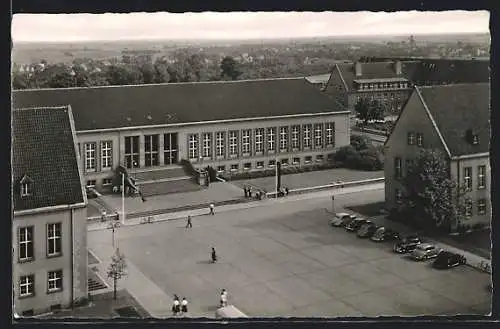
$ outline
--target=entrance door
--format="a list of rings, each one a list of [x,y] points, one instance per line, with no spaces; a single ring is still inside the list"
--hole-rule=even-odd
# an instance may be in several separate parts
[[[176,133],[166,133],[168,134],[164,134],[164,164],[167,165],[176,164],[178,161],[178,134]]]

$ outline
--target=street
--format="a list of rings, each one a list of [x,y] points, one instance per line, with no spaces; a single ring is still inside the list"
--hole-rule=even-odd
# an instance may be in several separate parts
[[[224,288],[229,291],[229,304],[233,304],[249,316],[379,316],[384,315],[485,314],[490,312],[490,295],[485,288],[490,280],[489,276],[466,266],[446,271],[433,270],[428,263],[417,263],[392,253],[390,244],[378,244],[359,239],[341,229],[328,227],[328,220],[331,216],[325,209],[331,210],[331,198],[327,196],[287,202],[279,199],[259,207],[222,212],[212,216],[200,216],[193,218],[193,229],[186,229],[184,220],[159,222],[153,224],[121,227],[116,234],[117,244],[130,263],[142,275],[130,276],[124,284],[132,295],[157,295],[160,288],[167,297],[177,294],[190,300],[190,315],[213,317],[219,301],[220,290]],[[348,205],[381,201],[384,197],[383,188],[349,194],[338,195],[335,199],[337,212]],[[108,258],[107,251],[111,250],[111,232],[106,230],[88,232],[88,246],[102,261]],[[215,264],[209,263],[211,246],[217,250],[219,261]],[[149,284],[142,284],[140,280],[149,280]],[[165,314],[171,306],[167,301]]]

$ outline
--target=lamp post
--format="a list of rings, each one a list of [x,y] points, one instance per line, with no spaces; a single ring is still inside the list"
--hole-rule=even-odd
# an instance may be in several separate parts
[[[112,243],[113,249],[115,246],[115,229],[116,229],[121,226],[120,225],[119,221],[117,221],[113,220],[113,221],[109,223],[108,228],[112,230]]]

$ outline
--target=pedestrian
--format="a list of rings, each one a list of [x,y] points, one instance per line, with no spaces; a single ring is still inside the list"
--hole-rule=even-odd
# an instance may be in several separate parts
[[[250,185],[249,190],[248,192],[249,194],[250,199],[252,196],[252,188]]]
[[[222,289],[222,291],[220,297],[220,307],[224,307],[227,306],[227,293],[225,289]]]
[[[287,196],[289,193],[289,188],[287,187],[285,187],[285,195]]]
[[[173,315],[176,316],[180,311],[180,304],[179,299],[177,295],[174,295],[174,299],[172,309]]]
[[[186,228],[192,228],[192,222],[191,217],[192,216],[188,215],[187,220]]]
[[[246,186],[243,187],[244,191],[245,198],[249,197],[248,196],[248,191]]]
[[[211,257],[212,261],[212,263],[216,263],[217,261],[217,257],[216,252],[214,247],[212,247]]]
[[[209,207],[210,207],[210,215],[214,215],[214,205],[212,202]]]
[[[188,303],[187,299],[184,296],[181,303],[181,312],[183,313],[187,313],[188,311],[187,305]]]

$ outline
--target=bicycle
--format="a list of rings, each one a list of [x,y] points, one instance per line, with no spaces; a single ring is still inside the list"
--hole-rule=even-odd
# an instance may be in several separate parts
[[[144,217],[140,219],[140,224],[145,224],[152,223],[154,222],[154,218],[151,216],[147,216],[149,217]]]

